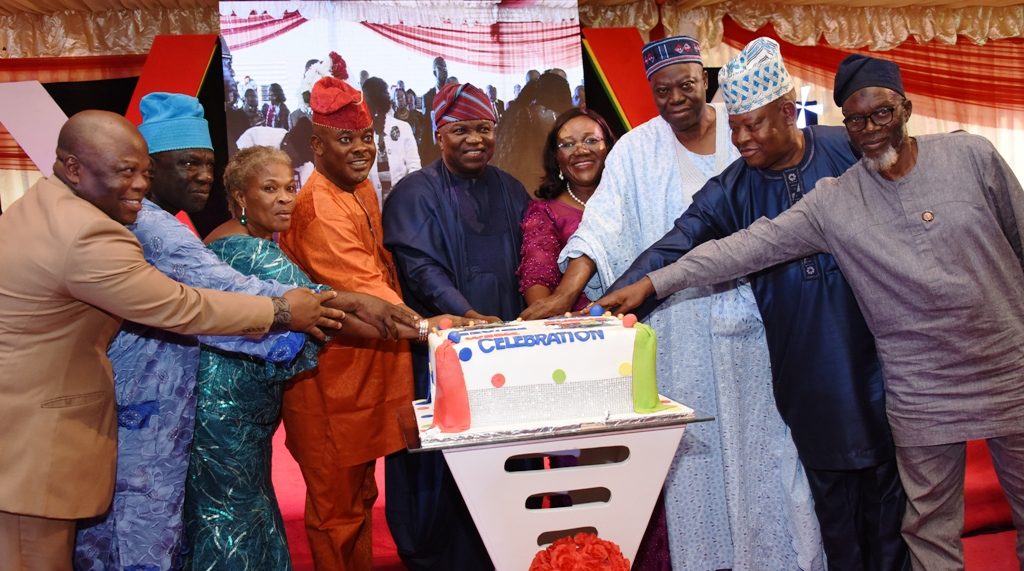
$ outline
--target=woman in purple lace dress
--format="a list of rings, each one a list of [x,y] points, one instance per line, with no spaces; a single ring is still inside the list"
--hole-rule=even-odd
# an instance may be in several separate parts
[[[536,193],[539,199],[529,205],[522,221],[523,239],[519,271],[520,290],[529,306],[549,296],[559,284],[562,274],[557,263],[558,255],[581,221],[587,202],[599,184],[606,156],[616,140],[604,119],[594,111],[573,108],[559,115],[546,140],[543,157],[545,175]],[[631,568],[641,571],[670,571],[671,567],[664,507],[660,497]],[[577,459],[570,454],[550,457],[552,467],[565,467],[575,465]],[[560,493],[550,497],[552,507],[571,505],[571,500]],[[591,301],[582,292],[573,307],[573,311],[581,310]]]
[[[530,204],[522,221],[523,239],[519,272],[520,289],[528,305],[549,296],[563,277],[557,263],[559,253],[579,225],[587,201],[596,189],[600,181],[605,159],[615,140],[604,119],[594,111],[572,108],[558,116],[546,140],[543,152],[544,177],[535,195],[540,199]],[[572,309],[580,310],[590,302],[582,293]]]

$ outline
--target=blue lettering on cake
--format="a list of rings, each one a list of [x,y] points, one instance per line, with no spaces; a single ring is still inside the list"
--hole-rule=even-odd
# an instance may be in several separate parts
[[[605,336],[602,330],[569,332],[565,331],[543,334],[515,335],[506,337],[488,338],[477,340],[478,347],[482,353],[488,353],[498,350],[533,347],[538,346],[548,346],[552,344],[558,344],[580,342],[585,342],[593,340],[603,340]]]

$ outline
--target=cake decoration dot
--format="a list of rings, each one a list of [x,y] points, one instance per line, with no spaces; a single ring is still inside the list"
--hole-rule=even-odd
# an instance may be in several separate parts
[[[501,388],[505,383],[505,377],[502,373],[498,373],[493,375],[491,381],[492,386],[496,388]]]
[[[603,307],[595,303],[591,307],[589,311],[589,315],[595,317],[603,315],[605,311]]]
[[[461,334],[456,331],[451,331],[448,335],[448,339],[454,344],[458,344],[461,340]]]
[[[618,372],[621,377],[626,377],[632,375],[632,364],[629,362],[624,362],[619,365]]]
[[[469,361],[472,357],[472,350],[466,346],[459,351],[459,359],[464,362]]]
[[[626,315],[622,320],[623,326],[627,328],[632,328],[637,322],[637,317],[632,313]]]
[[[564,370],[560,369],[556,369],[552,374],[552,378],[556,384],[562,384],[566,379],[566,374]]]
[[[452,327],[453,323],[451,319],[447,317],[445,317],[440,320],[438,325],[441,330],[449,329]]]

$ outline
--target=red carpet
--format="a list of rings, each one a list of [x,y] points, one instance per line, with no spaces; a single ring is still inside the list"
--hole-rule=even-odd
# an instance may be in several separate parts
[[[282,427],[274,437],[273,479],[284,520],[295,571],[313,571],[312,560],[303,525],[305,487],[298,467],[284,445],[284,430]],[[969,450],[966,504],[967,529],[978,527],[994,520],[1008,523],[1009,512],[987,457],[987,451],[973,444]],[[1019,571],[1015,553],[1015,534],[1012,530],[994,533],[982,533],[964,539],[965,571]],[[377,462],[376,478],[380,493],[373,510],[373,564],[375,569],[387,571],[404,571],[385,521],[383,460]]]
[[[282,426],[275,435],[272,472],[275,489],[282,512],[295,571],[312,571],[313,567],[311,554],[306,537],[303,520],[306,489],[298,466],[284,445],[284,430]],[[373,564],[375,569],[389,571],[402,571],[406,569],[397,555],[395,546],[387,527],[384,511],[384,485],[383,460],[378,460],[376,468],[376,478],[379,491],[379,497],[373,508]]]

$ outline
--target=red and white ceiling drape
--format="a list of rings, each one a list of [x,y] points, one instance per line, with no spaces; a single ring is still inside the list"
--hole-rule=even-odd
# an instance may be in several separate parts
[[[566,67],[581,65],[577,0],[464,0],[460,2],[429,0],[410,2],[406,0],[378,0],[373,2],[351,0],[344,2],[281,2],[221,1],[221,33],[231,50],[253,46],[285,33],[303,24],[309,18],[333,18],[358,22],[375,33],[404,47],[429,55],[444,52],[448,60],[472,65],[495,73],[526,70],[539,60]]]
[[[221,35],[231,50],[240,49],[257,45],[288,32],[300,26],[308,20],[297,11],[285,11],[279,18],[264,12],[260,14],[253,12],[247,16],[225,15],[221,17]]]
[[[863,53],[893,61],[899,65],[907,96],[913,103],[913,115],[908,125],[911,135],[947,132],[960,129],[985,137],[991,141],[1019,176],[1024,178],[1024,147],[1019,144],[1020,134],[1024,129],[1024,38],[989,39],[981,46],[962,37],[956,44],[949,44],[934,40],[924,43],[910,38],[892,49],[877,51],[830,46],[824,42],[814,46],[802,46],[786,42],[771,24],[750,31],[727,17],[723,21],[723,44],[735,52],[758,36],[768,36],[780,41],[785,64],[800,86],[812,86],[809,98],[825,105],[818,121],[824,124],[839,124],[843,116],[831,99],[835,72],[840,61],[852,53]]]
[[[983,46],[964,41],[952,45],[936,42],[921,43],[909,40],[892,49],[882,52],[837,48],[824,44],[813,46],[797,46],[782,40],[771,25],[752,31],[745,29],[728,17],[723,22],[723,43],[738,50],[756,37],[769,36],[781,42],[783,59],[791,73],[805,81],[830,88],[839,62],[852,53],[864,53],[893,61],[900,66],[905,89],[914,101],[914,112],[955,122],[977,124],[995,128],[1000,121],[1000,114],[1024,113],[1024,38],[1011,38],[987,41]]]
[[[579,28],[577,24],[546,24],[538,22],[500,22],[487,26],[473,26],[456,29],[387,24],[378,24],[363,22],[362,25],[383,37],[407,48],[431,56],[443,52],[447,60],[471,65],[487,71],[502,73],[518,72],[531,67],[538,61],[543,61],[554,67],[572,67],[581,65]]]

